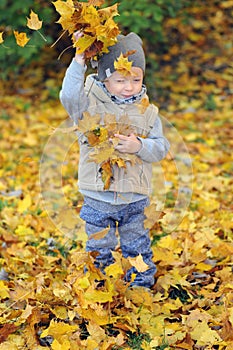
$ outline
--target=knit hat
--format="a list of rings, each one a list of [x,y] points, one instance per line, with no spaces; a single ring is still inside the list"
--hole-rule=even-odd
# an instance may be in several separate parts
[[[132,66],[141,68],[145,73],[145,55],[142,46],[142,41],[140,37],[132,32],[125,36],[123,35],[118,35],[116,44],[112,46],[108,47],[109,51],[108,53],[104,53],[100,58],[98,62],[98,74],[99,80],[103,81],[111,75],[116,70],[114,66],[114,61],[116,61],[122,53],[123,55],[130,51],[135,52],[128,56],[128,62],[132,62]]]

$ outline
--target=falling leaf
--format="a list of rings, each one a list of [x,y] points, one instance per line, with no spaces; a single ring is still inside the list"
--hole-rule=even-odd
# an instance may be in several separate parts
[[[158,211],[157,208],[157,204],[155,203],[151,203],[150,206],[149,206],[144,209],[144,213],[146,217],[146,218],[144,221],[144,227],[146,228],[151,229],[157,221],[165,215],[162,211]]]
[[[38,15],[31,10],[30,17],[28,18],[27,16],[27,27],[33,30],[37,30],[41,28],[42,26],[42,21],[39,21]]]
[[[138,272],[143,272],[147,271],[149,267],[143,260],[143,258],[141,254],[138,255],[138,256],[134,258],[130,257],[128,257],[128,259],[131,265],[136,268]]]
[[[4,42],[3,35],[4,32],[0,32],[0,44],[2,44]]]
[[[28,39],[26,33],[23,32],[19,33],[19,32],[14,30],[14,37],[15,35],[17,45],[22,46],[20,47],[24,47],[27,44],[30,39],[29,37]]]

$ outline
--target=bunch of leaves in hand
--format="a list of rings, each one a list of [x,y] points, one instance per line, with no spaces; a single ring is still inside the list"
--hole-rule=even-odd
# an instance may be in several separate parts
[[[135,131],[130,124],[130,121],[127,115],[121,116],[117,122],[115,115],[106,113],[103,121],[103,125],[100,124],[101,118],[98,114],[91,116],[88,112],[84,112],[83,119],[79,121],[79,124],[77,128],[80,132],[84,133],[88,140],[89,145],[93,148],[89,155],[90,160],[100,165],[103,183],[104,183],[104,189],[109,189],[113,175],[113,165],[126,169],[127,162],[129,162],[133,165],[141,161],[135,154],[122,153],[115,149],[119,141],[115,134],[128,135],[135,132]]]
[[[85,58],[92,58],[102,54],[100,53],[108,52],[108,47],[114,45],[117,41],[116,37],[120,32],[118,26],[114,21],[113,17],[118,15],[117,8],[117,4],[104,8],[100,8],[104,2],[103,0],[90,0],[86,3],[75,0],[67,0],[66,2],[59,0],[53,3],[57,11],[60,15],[60,19],[58,21],[61,25],[64,31],[68,31],[69,35],[72,35],[79,30],[83,35],[76,42],[74,36],[72,37],[73,41],[73,46],[77,48],[77,53],[81,54],[84,53]]]

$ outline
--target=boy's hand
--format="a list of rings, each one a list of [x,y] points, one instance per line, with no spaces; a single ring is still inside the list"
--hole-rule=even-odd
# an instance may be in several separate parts
[[[118,145],[114,148],[120,152],[125,153],[132,153],[130,154],[136,153],[141,149],[142,145],[140,140],[139,140],[133,133],[128,136],[120,135],[122,134],[115,134],[114,136],[119,139],[119,142]]]
[[[77,54],[76,52],[75,56],[75,60],[80,64],[84,66],[85,64],[85,62],[84,53],[80,54]],[[78,31],[74,33],[73,36],[75,41],[76,41],[83,36],[83,33],[79,31]]]

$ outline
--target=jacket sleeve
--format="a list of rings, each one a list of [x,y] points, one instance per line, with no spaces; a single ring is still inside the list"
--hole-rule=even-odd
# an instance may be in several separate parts
[[[170,147],[170,145],[168,141],[163,134],[163,130],[161,120],[159,116],[155,117],[155,122],[147,138],[139,138],[142,144],[141,148],[137,154],[142,160],[152,163],[153,162],[157,162],[163,159],[166,155]]]
[[[73,59],[66,72],[63,80],[62,87],[60,94],[60,100],[67,112],[74,122],[74,124],[77,124],[79,119],[82,117],[82,113],[87,109],[88,103],[88,99],[84,91],[84,79],[86,70],[86,66],[81,65]]]

